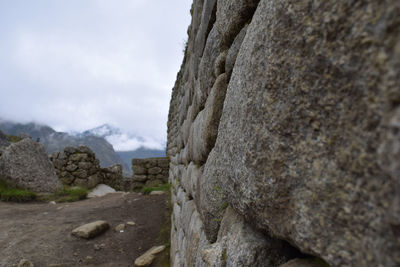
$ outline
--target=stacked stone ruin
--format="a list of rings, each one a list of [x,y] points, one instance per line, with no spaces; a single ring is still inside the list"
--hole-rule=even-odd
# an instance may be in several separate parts
[[[169,162],[168,158],[161,157],[159,158],[133,159],[132,160],[132,166],[133,174],[132,181],[133,179],[132,189],[138,189],[144,187],[156,187],[168,183],[169,166]]]
[[[71,186],[78,186],[90,189],[101,183],[106,184],[117,190],[124,190],[128,182],[129,185],[129,179],[125,179],[122,174],[122,166],[118,164],[107,168],[101,168],[99,162],[94,153],[91,149],[85,146],[80,146],[76,148],[72,147],[67,147],[61,152],[56,152],[52,154],[50,158],[54,165],[58,176],[64,185]]]
[[[56,152],[51,155],[50,159],[53,163],[57,174],[63,184],[69,186],[78,186],[90,189],[99,184],[105,184],[119,191],[126,191],[139,190],[145,187],[156,187],[168,183],[169,166],[169,162],[168,158],[158,158],[132,159],[132,163],[133,177],[124,177],[122,166],[118,164],[105,168],[101,168],[99,161],[96,157],[95,153],[89,148],[85,146],[80,146],[76,148],[72,147],[67,147],[61,152]]]

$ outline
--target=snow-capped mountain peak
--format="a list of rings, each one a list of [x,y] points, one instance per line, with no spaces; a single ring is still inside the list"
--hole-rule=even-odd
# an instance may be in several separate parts
[[[104,124],[102,125],[89,130],[84,131],[82,134],[84,136],[95,136],[102,137],[104,138],[109,136],[120,135],[122,134],[121,130],[108,124]]]

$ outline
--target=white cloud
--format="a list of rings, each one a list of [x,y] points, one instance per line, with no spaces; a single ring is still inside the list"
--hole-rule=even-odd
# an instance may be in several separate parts
[[[164,148],[164,144],[150,138],[142,139],[137,138],[124,134],[120,134],[122,135],[114,135],[106,137],[107,141],[113,144],[115,150],[120,151],[128,151],[137,149],[141,147],[146,147],[152,149],[162,149]]]
[[[23,6],[17,1],[0,2],[0,32],[2,39],[0,46],[0,117],[23,122],[34,121],[49,125],[61,131],[83,131],[109,122],[130,134],[144,137],[144,141],[131,139],[121,136],[115,142],[120,149],[142,145],[153,148],[165,144],[167,116],[171,90],[182,59],[182,41],[186,36],[186,30],[189,23],[190,1],[175,0],[167,1],[121,0],[76,0],[64,1],[39,0],[25,1]]]

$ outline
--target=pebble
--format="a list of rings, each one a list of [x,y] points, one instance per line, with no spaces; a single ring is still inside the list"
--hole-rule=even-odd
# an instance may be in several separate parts
[[[163,191],[153,191],[149,194],[152,195],[163,195],[166,193]]]
[[[105,248],[106,246],[103,242],[102,244],[98,245],[100,244],[95,244],[94,246],[94,250],[97,251],[98,251]]]
[[[115,229],[116,232],[123,232],[125,229],[125,224],[120,224],[116,226]]]

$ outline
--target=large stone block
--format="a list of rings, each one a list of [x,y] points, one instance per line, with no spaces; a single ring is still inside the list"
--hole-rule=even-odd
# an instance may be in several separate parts
[[[240,48],[246,34],[248,26],[245,26],[234,39],[233,43],[229,49],[226,57],[225,68],[225,72],[227,75],[229,80],[235,64],[237,56],[240,50]]]
[[[0,177],[10,184],[18,187],[36,192],[54,192],[61,189],[62,185],[56,174],[56,171],[47,154],[43,145],[34,141],[30,138],[26,138],[21,141],[11,144],[4,150],[0,159]]]
[[[209,153],[213,147],[218,133],[218,127],[225,97],[226,89],[227,85],[226,74],[221,74],[217,79],[207,99],[204,109],[197,116],[192,126],[189,137],[189,143],[187,148],[189,152],[189,158],[194,162],[201,165],[205,162]]]
[[[195,105],[193,106],[195,115],[196,114],[203,109],[209,93],[214,83],[216,78],[214,70],[215,61],[222,51],[220,47],[220,36],[215,27],[213,27],[208,37],[204,51],[203,56],[201,59],[199,67],[197,84],[195,84],[195,90],[194,101]]]
[[[230,47],[235,37],[245,25],[246,23],[248,24],[251,20],[254,12],[260,0],[238,0],[234,1],[228,0],[218,0],[217,6],[216,25],[218,31],[222,37],[222,46],[226,48]]]
[[[388,142],[384,118],[398,106],[399,101],[393,101],[393,93],[400,82],[399,67],[400,54],[398,29],[400,8],[396,1],[383,2],[369,1],[352,5],[344,1],[272,1],[262,0],[250,24],[240,50],[228,88],[212,162],[208,167],[211,175],[223,183],[222,189],[230,204],[242,214],[256,222],[259,227],[287,240],[305,252],[322,257],[333,266],[399,266],[400,260],[399,226],[394,221],[400,211],[392,209],[398,200],[398,177],[393,177],[392,167],[382,168],[378,161],[378,147]],[[397,166],[398,159],[389,157],[387,166]]]

